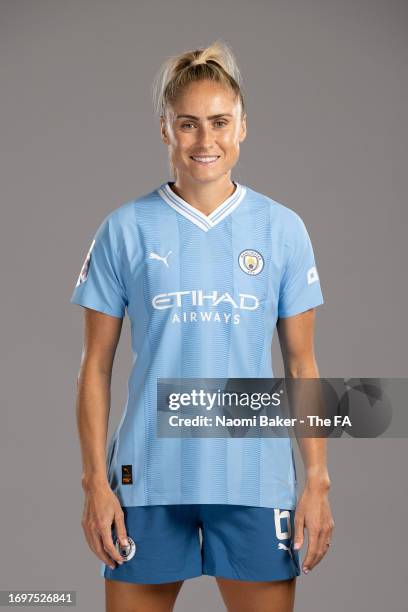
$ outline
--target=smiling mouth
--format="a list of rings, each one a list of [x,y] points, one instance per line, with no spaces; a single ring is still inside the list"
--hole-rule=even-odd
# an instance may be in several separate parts
[[[217,162],[217,160],[221,157],[219,156],[190,156],[190,159],[201,165],[212,165]]]

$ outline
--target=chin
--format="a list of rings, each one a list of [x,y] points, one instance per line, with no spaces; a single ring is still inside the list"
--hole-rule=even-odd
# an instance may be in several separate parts
[[[188,171],[192,176],[202,177],[207,176],[213,178],[220,177],[224,175],[230,171],[229,167],[225,168],[222,164],[217,166],[209,167],[200,166],[202,167],[197,166],[189,167]]]
[[[212,182],[217,180],[221,178],[226,173],[218,173],[220,172],[215,173],[207,172],[208,173],[201,172],[197,172],[193,174],[195,180],[197,180],[204,183],[208,182]]]

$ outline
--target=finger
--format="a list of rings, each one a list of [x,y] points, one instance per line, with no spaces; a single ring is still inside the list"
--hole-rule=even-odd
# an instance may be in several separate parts
[[[96,556],[102,561],[108,565],[113,569],[115,568],[114,562],[106,553],[102,548],[102,544],[96,531],[83,524],[84,533],[89,547]]]
[[[88,520],[84,517],[81,521],[81,525],[88,545],[90,549],[94,552],[94,545],[92,541],[91,534],[91,526]]]
[[[299,513],[299,515],[295,515],[294,524],[295,528],[294,539],[294,549],[296,550],[300,549],[303,545],[304,541],[304,515]]]
[[[331,543],[333,528],[334,530],[334,523],[331,519],[331,521],[323,527],[318,535],[318,540],[316,546],[316,552],[315,557],[308,562],[308,566],[309,570],[313,569],[321,560],[327,552]]]
[[[305,558],[303,562],[303,568],[306,573],[310,570],[317,554],[317,550],[320,530],[314,529],[316,528],[312,528],[308,530],[308,545],[307,552]]]
[[[115,561],[121,565],[123,564],[123,559],[119,552],[116,548],[113,542],[111,529],[110,527],[106,527],[99,530],[99,535],[101,536],[104,549]]]
[[[310,568],[308,569],[312,569],[320,562],[327,552],[329,548],[328,542],[330,541],[329,534],[327,530],[322,530],[320,534],[317,546],[316,556],[315,557],[310,564]]]
[[[123,510],[119,509],[115,514],[114,520],[115,522],[115,529],[117,537],[122,546],[129,546],[129,543],[127,539],[127,533],[125,523]]]
[[[105,550],[103,546],[103,542],[102,538],[96,530],[92,532],[91,537],[92,542],[94,551],[98,558],[108,565],[111,569],[115,569],[115,562],[111,557]]]

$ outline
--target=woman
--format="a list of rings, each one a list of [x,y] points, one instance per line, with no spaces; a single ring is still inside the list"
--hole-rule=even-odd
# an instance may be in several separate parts
[[[162,141],[166,144],[175,180],[118,207],[105,218],[97,230],[70,300],[85,307],[85,341],[78,383],[77,412],[83,462],[84,513],[82,523],[88,544],[102,562],[101,574],[105,579],[107,610],[172,610],[183,580],[204,574],[215,576],[227,609],[235,611],[263,610],[285,612],[293,610],[296,577],[300,575],[299,554],[305,527],[310,538],[302,567],[306,573],[322,559],[330,542],[333,524],[328,498],[329,482],[324,438],[299,440],[307,483],[297,504],[297,483],[290,438],[240,438],[158,437],[157,383],[162,378],[272,378],[271,343],[276,324],[287,377],[315,378],[319,376],[313,349],[314,308],[323,302],[311,241],[302,220],[294,211],[230,177],[246,133],[246,115],[236,60],[227,45],[217,41],[207,48],[189,51],[165,61],[155,81],[155,100],[160,119]],[[125,409],[105,455],[112,366],[126,308],[131,322],[133,360]]]

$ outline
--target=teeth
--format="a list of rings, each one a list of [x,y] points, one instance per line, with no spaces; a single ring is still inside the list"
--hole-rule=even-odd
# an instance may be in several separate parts
[[[207,156],[203,157],[199,156],[192,156],[193,159],[197,161],[207,162],[211,162],[216,160],[217,158],[218,160],[218,156],[213,156],[211,157]]]

